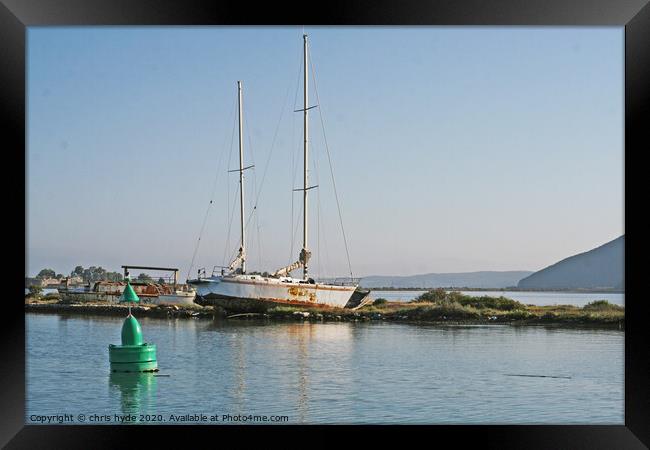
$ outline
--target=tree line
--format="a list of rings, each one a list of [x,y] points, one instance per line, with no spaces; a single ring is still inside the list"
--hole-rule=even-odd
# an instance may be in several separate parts
[[[84,283],[90,283],[98,281],[123,281],[123,276],[121,273],[117,272],[108,271],[100,266],[92,266],[85,268],[82,266],[78,265],[71,272],[69,276],[72,277],[78,277],[82,279]],[[45,268],[40,271],[36,277],[38,279],[56,279],[61,280],[66,277],[62,274],[58,274],[53,270],[49,268]],[[146,282],[151,282],[153,281],[152,277],[145,273],[141,273],[135,278],[139,281]],[[160,278],[158,281],[163,284],[164,279]]]
[[[117,272],[108,271],[100,266],[99,267],[93,266],[86,268],[82,266],[78,265],[71,272],[69,276],[72,277],[80,277],[84,282],[105,281],[122,281],[123,277],[121,273]],[[44,279],[52,278],[61,280],[67,276],[62,274],[58,274],[53,270],[49,268],[45,268],[40,271],[35,278]]]

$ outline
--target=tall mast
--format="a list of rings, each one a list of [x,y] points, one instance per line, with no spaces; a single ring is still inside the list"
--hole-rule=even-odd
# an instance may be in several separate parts
[[[241,81],[237,81],[238,89],[239,120],[239,173],[240,195],[240,216],[241,238],[241,245],[239,253],[241,261],[241,270],[242,274],[245,273],[245,238],[244,215],[244,192],[243,173],[244,169],[243,164],[243,131],[242,108],[242,85]]]
[[[307,35],[303,33],[304,67],[304,166],[303,207],[303,255],[308,254],[307,246],[308,232],[308,67],[308,56]],[[307,258],[304,258],[303,273],[303,277],[306,281],[308,277],[308,271]]]

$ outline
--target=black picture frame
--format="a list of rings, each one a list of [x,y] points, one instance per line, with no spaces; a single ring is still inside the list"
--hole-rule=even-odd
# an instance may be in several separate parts
[[[0,7],[0,84],[5,164],[13,158],[11,172],[25,169],[25,95],[26,27],[49,25],[333,25],[502,25],[625,26],[625,205],[635,179],[644,179],[639,165],[632,162],[650,148],[648,133],[650,98],[650,8],[647,0],[554,0],[521,2],[517,0],[407,1],[335,1],[300,7],[269,2],[252,7],[238,2],[115,0],[2,0]],[[374,426],[352,427],[363,431],[368,444],[385,441],[387,432],[399,438],[411,437],[415,431],[427,442],[440,443],[448,439],[456,447],[470,441],[487,448],[579,448],[600,449],[647,448],[650,442],[650,398],[648,386],[650,370],[644,298],[639,297],[637,270],[631,262],[640,251],[631,212],[625,208],[626,298],[625,351],[625,426],[460,426],[378,427]],[[17,293],[4,301],[0,385],[3,413],[0,422],[0,443],[8,448],[108,448],[131,447],[134,439],[148,439],[154,435],[168,444],[177,441],[198,443],[204,439],[217,443],[226,434],[246,440],[263,429],[268,439],[279,438],[281,443],[288,443],[295,431],[284,426],[250,428],[237,426],[226,427],[200,426],[179,429],[172,426],[47,426],[25,425],[25,341],[24,310]],[[298,438],[307,446],[315,436],[323,443],[339,441],[338,430],[322,426],[298,427],[308,432]],[[8,175],[9,188],[6,207],[20,212],[21,205],[26,210],[27,198],[14,195],[16,181]],[[14,263],[10,273],[13,283],[21,277],[19,265]],[[26,228],[17,214],[11,214],[11,226]],[[15,261],[22,261],[17,243]],[[25,232],[23,259],[28,245]]]

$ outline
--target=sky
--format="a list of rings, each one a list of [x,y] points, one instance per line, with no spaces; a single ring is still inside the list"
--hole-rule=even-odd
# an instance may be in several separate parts
[[[624,28],[618,27],[306,27],[311,54],[310,109],[310,180],[319,187],[309,191],[309,246],[312,251],[311,274],[322,277],[353,275],[392,275],[489,270],[538,270],[566,257],[594,248],[624,234]],[[28,27],[27,40],[26,276],[47,267],[66,275],[78,265],[120,270],[121,264],[178,267],[182,276],[229,263],[239,244],[238,174],[226,172],[238,167],[236,116],[237,79],[243,82],[244,160],[255,167],[245,172],[248,270],[272,271],[296,260],[301,246],[302,196],[292,189],[302,187],[302,114],[293,111],[302,107],[302,27]]]

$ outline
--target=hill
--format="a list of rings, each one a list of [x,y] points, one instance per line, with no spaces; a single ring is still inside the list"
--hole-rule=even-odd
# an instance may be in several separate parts
[[[481,271],[477,272],[455,273],[433,273],[408,276],[368,276],[361,279],[360,286],[368,288],[390,287],[397,288],[426,288],[449,287],[486,288],[503,288],[516,286],[521,279],[533,273],[532,271]]]
[[[518,288],[527,289],[601,289],[624,290],[624,285],[624,235],[592,250],[569,257],[530,275],[518,282]]]

